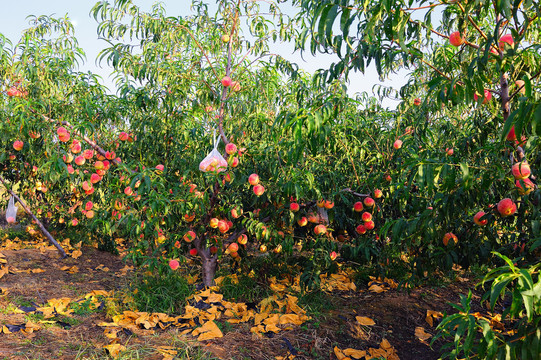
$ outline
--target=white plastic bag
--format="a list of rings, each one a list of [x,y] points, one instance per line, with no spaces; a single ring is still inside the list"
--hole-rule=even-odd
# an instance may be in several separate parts
[[[201,161],[199,165],[199,169],[204,172],[212,171],[221,172],[226,170],[228,165],[227,162],[217,149],[218,144],[220,139],[215,137],[214,146],[213,150]]]
[[[15,205],[15,200],[13,196],[11,196],[9,202],[8,201],[8,206],[6,212],[6,221],[10,224],[15,223],[16,219],[17,212],[18,208]]]

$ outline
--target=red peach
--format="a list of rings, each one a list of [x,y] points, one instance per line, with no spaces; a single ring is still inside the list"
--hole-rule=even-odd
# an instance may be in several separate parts
[[[330,257],[332,261],[336,260],[336,259],[338,256],[338,254],[334,251],[333,250],[330,254]]]
[[[292,212],[296,212],[299,211],[300,207],[298,203],[297,203],[294,202],[290,204],[290,209]]]
[[[395,141],[393,145],[394,149],[398,149],[397,150],[401,148],[403,143],[401,139],[400,141],[399,139]]]
[[[364,223],[365,228],[368,230],[373,230],[375,226],[375,225],[374,221],[370,220],[370,221]]]
[[[176,260],[170,260],[169,263],[169,265],[172,270],[176,270],[179,266],[179,262]]]
[[[362,214],[362,218],[363,222],[368,222],[372,220],[372,214],[368,212],[365,212]]]
[[[213,228],[217,228],[219,223],[219,220],[216,218],[212,218],[210,221],[210,227]]]
[[[360,212],[362,211],[364,207],[363,208],[363,203],[359,201],[354,204],[353,208],[355,212]]]
[[[464,43],[465,39],[461,37],[461,35],[459,31],[457,31],[450,34],[449,39],[449,41],[453,46],[458,47]]]
[[[375,205],[375,201],[370,197],[366,197],[363,201],[364,205],[367,207],[373,207]]]
[[[535,184],[528,178],[524,178],[526,179],[516,180],[515,184],[517,188],[520,195],[526,195],[530,193],[535,189]],[[524,183],[525,189],[522,186],[521,181]]]
[[[119,135],[119,140],[123,141],[127,141],[129,137],[129,135],[125,132],[121,132]]]
[[[488,220],[486,219],[481,219],[486,213],[482,211],[480,211],[475,214],[473,220],[474,218],[474,223],[478,225],[483,226],[487,224],[488,222]]]
[[[314,229],[314,233],[317,235],[321,235],[326,233],[327,231],[327,229],[325,225],[319,224],[321,225],[317,225]]]
[[[85,205],[85,210],[87,210],[87,211],[92,209],[93,207],[93,203],[92,201],[88,201]]]
[[[503,198],[497,205],[497,209],[500,214],[502,217],[506,217],[512,215],[516,212],[517,208],[516,204],[509,198]]]
[[[298,220],[297,221],[298,225],[302,227],[307,225],[308,221],[309,220],[305,217],[303,217]]]
[[[251,174],[248,179],[249,184],[254,186],[259,184],[259,176],[256,174]]]
[[[194,256],[196,256],[198,253],[197,249],[193,248],[189,250],[189,255]]]
[[[255,187],[254,185],[253,191],[255,195],[260,196],[264,193],[265,189],[262,185],[256,185]]]
[[[88,160],[92,159],[92,158],[94,155],[94,151],[89,149],[83,151],[83,157]]]
[[[517,179],[524,179],[530,176],[531,172],[530,167],[526,162],[518,162],[520,163],[515,163],[512,167],[512,173],[516,180]]]
[[[196,234],[195,232],[190,230],[191,231],[186,232],[183,237],[184,241],[188,242],[189,243],[196,239]]]
[[[228,76],[224,76],[221,81],[222,85],[225,87],[229,87],[232,83],[232,81],[230,77]]]
[[[358,225],[356,228],[356,232],[361,235],[365,234],[367,230],[364,225]]]
[[[457,244],[458,240],[457,236],[451,232],[447,233],[446,233],[443,238],[443,242],[444,246],[447,246],[449,242],[449,240],[453,239],[454,244]]]
[[[501,51],[504,51],[505,47],[506,44],[513,48],[514,44],[514,40],[511,34],[506,34],[501,37],[499,41],[499,47]]]
[[[382,197],[383,195],[381,190],[379,189],[375,189],[374,192],[374,197],[377,199]]]
[[[24,145],[24,142],[19,140],[15,140],[13,144],[13,148],[17,151],[23,150],[22,149]]]
[[[232,143],[228,143],[225,147],[226,153],[230,155],[235,154],[238,150],[236,145]]]
[[[238,238],[237,240],[239,244],[244,245],[246,245],[248,240],[248,238],[246,234],[241,234]]]

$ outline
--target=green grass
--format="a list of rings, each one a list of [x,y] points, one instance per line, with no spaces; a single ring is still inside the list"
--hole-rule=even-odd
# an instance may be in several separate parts
[[[230,278],[225,278],[220,287],[220,293],[223,294],[225,299],[240,302],[257,302],[271,295],[273,293],[265,283],[265,285],[258,283],[257,279],[246,275],[238,275],[238,284],[233,283]]]
[[[140,276],[136,275],[132,280],[132,289],[134,302],[136,307],[139,311],[156,312],[161,312],[171,314],[181,314],[186,303],[186,298],[194,293],[194,286],[189,284],[185,278],[176,274],[169,274],[164,275]]]

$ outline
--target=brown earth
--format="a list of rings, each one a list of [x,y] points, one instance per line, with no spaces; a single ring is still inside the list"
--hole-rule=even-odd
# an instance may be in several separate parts
[[[408,292],[394,289],[377,294],[366,291],[338,291],[324,298],[328,305],[310,313],[312,320],[292,330],[280,332],[271,337],[254,335],[250,331],[251,325],[221,323],[225,337],[198,343],[191,335],[180,335],[177,329],[160,330],[151,335],[123,333],[119,339],[130,351],[131,356],[122,358],[160,359],[165,358],[154,350],[158,346],[171,346],[178,349],[178,357],[184,352],[189,354],[179,359],[209,359],[214,357],[224,359],[273,359],[296,352],[296,359],[337,359],[333,352],[333,347],[362,349],[379,346],[383,338],[388,340],[401,360],[422,360],[438,359],[439,353],[417,339],[414,333],[416,327],[424,327],[428,333],[434,334],[434,329],[425,320],[427,310],[452,311],[447,302],[458,302],[459,294],[467,292],[472,283],[464,281],[448,284],[444,287],[421,287]],[[61,259],[55,250],[31,248],[4,250],[0,245],[0,252],[4,255],[10,269],[44,272],[21,272],[9,273],[0,278],[0,326],[8,324],[13,325],[25,323],[32,316],[22,313],[14,314],[13,309],[22,306],[43,306],[49,299],[66,297],[77,299],[94,290],[119,291],[126,283],[130,273],[122,272],[126,264],[117,256],[88,247],[82,249],[82,255],[77,259],[71,258]],[[102,347],[109,342],[98,323],[110,320],[105,310],[79,315],[71,315],[72,319],[63,318],[60,323],[53,321],[41,323],[41,329],[31,334],[16,332],[10,334],[0,333],[0,359],[91,359],[108,358]],[[375,325],[368,327],[359,327],[356,323],[355,316],[365,316],[375,320]],[[78,271],[72,274],[60,268],[78,266]],[[207,351],[211,354],[196,357],[194,353]],[[62,328],[68,320],[72,322],[70,328]]]

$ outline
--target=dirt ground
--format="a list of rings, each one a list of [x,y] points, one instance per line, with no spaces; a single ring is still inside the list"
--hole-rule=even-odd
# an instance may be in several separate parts
[[[159,346],[169,346],[193,350],[183,358],[179,351],[176,358],[187,359],[274,359],[294,354],[296,359],[336,359],[333,347],[360,349],[378,347],[384,338],[396,349],[396,353],[401,360],[422,360],[438,359],[439,353],[420,341],[415,335],[415,328],[422,327],[430,334],[434,334],[435,324],[431,327],[426,320],[427,310],[451,312],[450,302],[458,302],[460,293],[466,293],[472,284],[465,280],[440,287],[421,287],[408,292],[392,289],[379,293],[367,291],[338,291],[327,297],[328,305],[312,314],[312,320],[290,330],[261,337],[251,333],[249,324],[226,324],[223,338],[198,342],[190,335],[181,335],[178,329],[159,330],[150,335],[126,333],[120,335],[120,341],[138,353],[125,358],[158,359],[168,359],[164,355],[153,350]],[[131,273],[126,271],[126,264],[117,256],[88,247],[83,248],[81,257],[61,259],[55,250],[31,247],[16,249],[5,248],[5,240],[0,240],[0,250],[10,271],[0,278],[0,326],[23,324],[33,317],[21,311],[14,313],[16,308],[42,306],[51,298],[66,298],[78,299],[95,290],[120,291]],[[108,358],[102,347],[109,342],[98,323],[111,320],[105,309],[87,314],[72,314],[70,319],[59,317],[51,319],[32,319],[40,325],[40,330],[29,334],[20,332],[0,333],[0,359],[89,359]],[[373,319],[375,324],[369,327],[361,327],[356,323],[355,316],[364,316]],[[63,269],[77,266],[77,271],[72,273]],[[200,353],[199,358],[193,355],[195,350]]]

